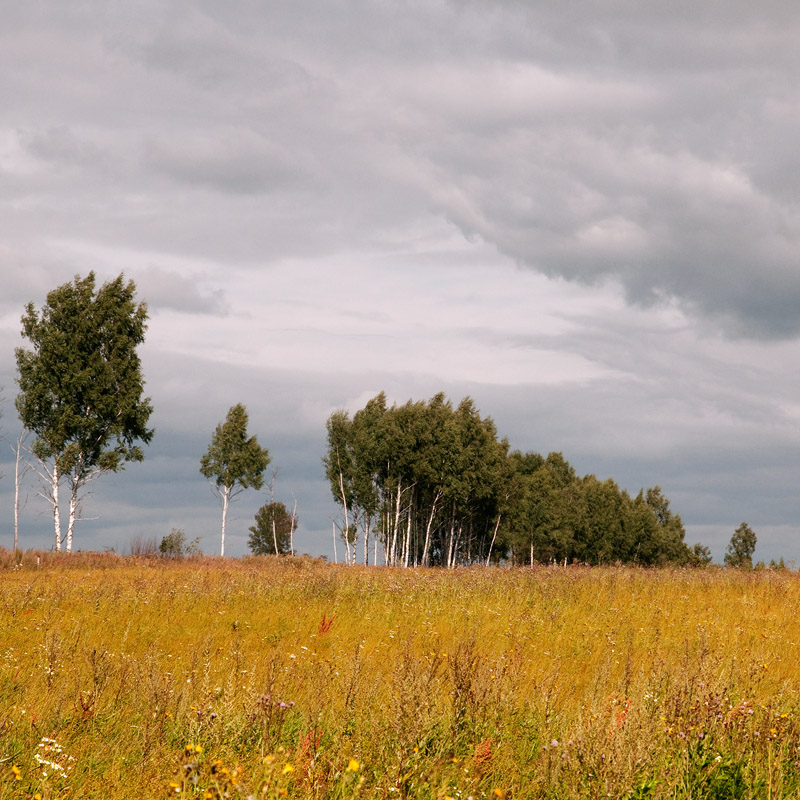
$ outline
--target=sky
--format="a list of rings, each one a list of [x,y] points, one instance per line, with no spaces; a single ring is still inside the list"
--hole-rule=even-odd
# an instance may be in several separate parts
[[[299,505],[298,551],[333,556],[331,524],[338,514],[322,472],[326,418],[339,407],[353,412],[381,390],[398,404],[444,391],[454,402],[469,394],[516,450],[563,453],[579,473],[612,479],[631,493],[659,484],[685,523],[687,543],[705,543],[719,562],[735,528],[745,520],[759,536],[755,557],[800,562],[800,260],[800,8],[791,0],[643,3],[632,0],[530,3],[526,0],[301,0],[12,2],[0,0],[0,383],[4,388],[0,466],[0,545],[11,546],[16,420],[15,348],[21,346],[20,317],[28,301],[41,308],[49,290],[94,270],[100,283],[124,273],[149,307],[149,329],[140,353],[156,433],[143,462],[94,482],[76,531],[75,548],[127,550],[133,537],[159,538],[180,527],[208,553],[218,552],[221,511],[198,467],[215,427],[235,402],[247,405],[251,432],[270,450],[276,499]],[[22,547],[51,547],[50,513],[29,478],[20,526]],[[243,493],[229,517],[226,555],[245,555],[252,517],[267,494]]]

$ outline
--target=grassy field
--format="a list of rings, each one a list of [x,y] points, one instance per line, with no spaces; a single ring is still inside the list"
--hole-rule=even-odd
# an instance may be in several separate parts
[[[407,571],[337,567],[307,559],[150,561],[78,554],[66,559],[28,553],[18,568],[9,552],[0,557],[0,798],[300,797],[305,798],[772,798],[800,796],[800,577],[793,572],[651,571],[617,568],[564,568]]]

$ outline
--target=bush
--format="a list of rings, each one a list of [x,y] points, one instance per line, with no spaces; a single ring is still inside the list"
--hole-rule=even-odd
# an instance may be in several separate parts
[[[169,558],[179,558],[199,552],[199,545],[200,537],[196,537],[193,541],[187,544],[185,531],[183,529],[173,528],[170,533],[162,539],[159,548],[162,556]]]

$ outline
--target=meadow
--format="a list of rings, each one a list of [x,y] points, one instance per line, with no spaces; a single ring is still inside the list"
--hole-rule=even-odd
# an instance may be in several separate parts
[[[307,558],[188,559],[170,560],[82,554],[0,554],[0,798],[223,798],[785,798],[800,796],[800,577],[792,571],[650,570],[616,567],[425,570],[342,567]]]

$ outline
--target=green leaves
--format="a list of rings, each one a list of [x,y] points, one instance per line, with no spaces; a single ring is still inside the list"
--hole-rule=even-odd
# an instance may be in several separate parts
[[[382,392],[351,418],[344,410],[333,413],[327,423],[328,449],[323,461],[334,499],[342,506],[345,518],[342,529],[349,543],[358,524],[363,526],[365,540],[375,519],[389,563],[449,563],[485,559],[506,492],[509,473],[506,462],[507,442],[498,442],[496,428],[491,418],[481,418],[471,399],[466,397],[455,409],[441,392],[429,400],[388,407]]]
[[[31,302],[22,317],[22,334],[30,343],[32,349],[16,349],[19,391],[15,404],[24,427],[36,435],[31,451],[43,462],[52,462],[46,472],[50,476],[57,550],[61,544],[58,508],[58,486],[61,475],[67,476],[71,489],[67,550],[71,549],[73,525],[77,515],[78,489],[99,472],[120,470],[127,461],[141,461],[144,455],[139,443],[148,443],[154,434],[147,424],[153,409],[148,398],[143,398],[144,383],[136,347],[144,341],[147,317],[146,305],[135,301],[135,285],[121,275],[95,290],[95,275],[91,271],[86,278],[78,278],[51,291],[39,313]]]
[[[257,555],[280,555],[289,553],[291,548],[291,533],[297,526],[297,517],[287,510],[283,502],[273,501],[262,506],[257,512],[255,518],[255,524],[249,528],[251,534],[248,541],[251,552]]]
[[[208,450],[201,460],[200,472],[218,487],[231,490],[235,487],[260,489],[263,485],[263,475],[270,460],[268,450],[260,447],[256,436],[247,437],[248,414],[243,404],[237,404],[228,411],[225,422],[218,425],[213,435]]]
[[[732,536],[724,557],[724,562],[726,566],[746,569],[751,569],[753,565],[752,561],[752,557],[755,550],[757,539],[755,532],[747,523],[743,522],[737,528]]]
[[[56,457],[61,473],[71,473],[79,483],[95,469],[116,471],[127,461],[142,461],[143,453],[137,442],[149,443],[154,433],[146,426],[153,409],[148,398],[142,398],[144,384],[136,347],[144,341],[147,316],[146,304],[135,302],[135,285],[120,276],[95,292],[95,274],[91,273],[84,279],[79,278],[50,292],[40,314],[31,303],[22,318],[22,333],[31,343],[32,349],[17,348],[16,353],[20,393],[15,403],[24,426],[37,436],[35,451],[44,457]]]
[[[222,503],[222,519],[220,555],[225,556],[225,536],[227,513],[230,501],[243,490],[250,488],[260,489],[263,485],[263,474],[270,460],[268,451],[260,447],[256,437],[247,437],[248,414],[243,404],[237,404],[229,409],[225,422],[218,425],[213,435],[207,452],[201,459],[200,471],[211,483]]]

